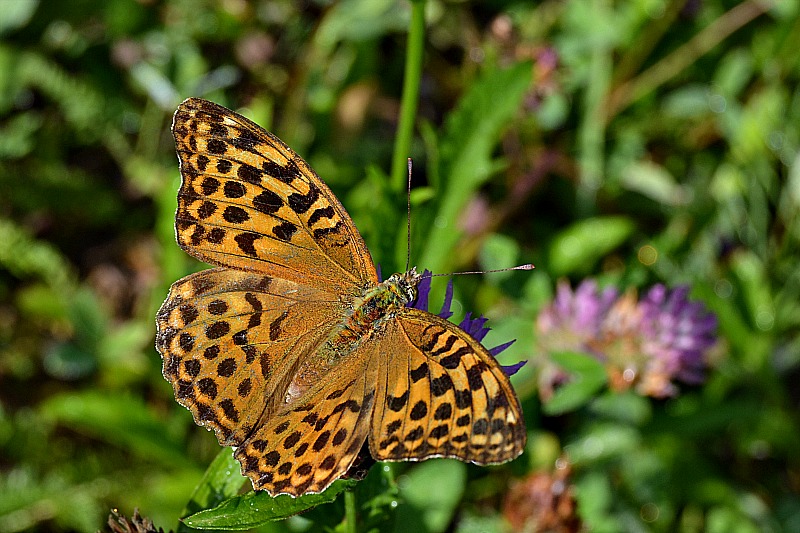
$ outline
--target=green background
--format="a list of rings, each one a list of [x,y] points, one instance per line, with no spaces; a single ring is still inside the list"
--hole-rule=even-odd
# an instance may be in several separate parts
[[[200,96],[238,110],[272,131],[303,156],[343,201],[386,276],[406,263],[404,158],[413,157],[411,264],[438,272],[499,268],[532,261],[536,271],[455,278],[455,319],[471,310],[491,317],[488,347],[518,339],[499,359],[504,363],[531,360],[514,379],[530,429],[528,451],[512,464],[484,469],[445,460],[375,469],[354,493],[360,530],[392,531],[413,519],[420,531],[501,532],[509,527],[501,513],[510,482],[539,471],[550,472],[561,454],[569,458],[577,515],[594,531],[800,531],[800,334],[800,90],[800,6],[797,1],[649,0],[426,2],[421,77],[404,77],[411,4],[384,0],[328,2],[143,0],[0,0],[0,531],[93,531],[102,526],[112,506],[129,516],[136,506],[160,527],[172,528],[220,447],[174,400],[153,346],[155,312],[173,281],[201,267],[175,244],[173,221],[179,174],[169,127],[175,107],[186,96]],[[589,276],[624,289],[684,284],[720,318],[720,339],[705,383],[664,401],[588,388],[582,400],[556,416],[539,402],[536,387],[536,317],[562,277],[575,284]],[[343,497],[302,517],[261,527],[266,531],[342,529]],[[404,78],[420,92],[408,149],[394,152]],[[439,279],[431,308],[438,309],[445,279]]]

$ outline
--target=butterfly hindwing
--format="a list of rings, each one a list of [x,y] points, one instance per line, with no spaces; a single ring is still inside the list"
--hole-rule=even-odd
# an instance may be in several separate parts
[[[371,454],[378,460],[419,460],[430,457],[451,457],[480,464],[500,463],[518,456],[524,448],[526,435],[519,405],[509,381],[499,365],[483,346],[454,324],[432,314],[414,309],[404,309],[397,317],[395,327],[388,329],[384,345],[384,365],[379,379],[378,394],[384,401],[377,405],[373,415],[370,442]]]
[[[250,438],[236,450],[235,455],[242,465],[242,473],[250,477],[255,490],[267,490],[271,495],[283,494],[298,495],[321,492],[346,472],[358,454],[368,435],[370,418],[376,398],[378,362],[362,349],[353,354],[288,408],[266,419]]]
[[[374,266],[365,244],[345,210],[330,190],[305,162],[278,138],[244,117],[206,100],[191,98],[183,102],[176,111],[172,127],[180,162],[182,183],[178,196],[176,231],[179,243],[185,250],[199,259],[215,265],[258,271],[320,287],[347,292],[367,281],[377,282]]]
[[[176,282],[157,315],[158,331],[156,345],[162,356],[164,376],[172,383],[177,400],[191,410],[197,423],[212,428],[222,445],[236,445],[244,440],[266,411],[281,403],[293,369],[298,366],[298,358],[318,344],[337,314],[330,294],[289,281],[253,273],[218,268],[199,272]]]

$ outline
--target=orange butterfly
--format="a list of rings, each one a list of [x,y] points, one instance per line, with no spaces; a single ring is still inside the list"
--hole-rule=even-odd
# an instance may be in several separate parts
[[[191,411],[196,422],[214,430],[221,445],[236,447],[235,455],[255,489],[295,496],[322,491],[348,470],[366,439],[373,458],[384,461],[420,460],[432,457],[451,457],[483,465],[505,462],[520,455],[527,439],[521,409],[507,376],[491,354],[465,331],[439,316],[406,306],[415,299],[421,276],[413,269],[380,282],[367,247],[341,203],[306,163],[279,139],[249,120],[212,102],[190,97],[177,108],[173,125],[182,178],[176,216],[177,241],[190,255],[217,266],[177,280],[157,315],[157,347],[163,359],[163,375],[172,383],[177,400]]]

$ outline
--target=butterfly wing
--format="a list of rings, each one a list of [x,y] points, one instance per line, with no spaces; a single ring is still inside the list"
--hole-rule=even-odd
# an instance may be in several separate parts
[[[172,383],[177,400],[191,411],[197,423],[213,429],[221,445],[238,445],[249,435],[265,413],[271,413],[283,404],[285,392],[301,358],[319,344],[340,312],[332,296],[307,285],[255,273],[221,268],[200,271],[173,284],[168,297],[158,312],[156,345],[163,358],[163,374]]]
[[[277,138],[249,120],[212,102],[191,98],[183,102],[174,115],[173,128],[182,176],[176,216],[176,233],[179,244],[196,258],[224,267],[194,274],[175,283],[157,315],[157,347],[164,361],[164,376],[172,383],[178,401],[191,410],[197,423],[214,429],[221,444],[240,444],[264,416],[280,406],[291,377],[303,356],[312,353],[341,315],[348,299],[359,293],[365,283],[378,281],[365,244],[339,201],[305,162]]]
[[[366,440],[369,430],[369,421],[376,398],[376,386],[379,367],[375,343],[362,343],[359,349],[343,359],[339,365],[326,376],[325,382],[319,382],[288,408],[266,419],[250,438],[236,450],[235,455],[242,465],[242,473],[250,477],[255,490],[267,490],[271,495],[288,494],[295,496],[321,492],[348,470]]]
[[[384,352],[378,386],[378,395],[383,401],[376,405],[371,423],[370,450],[375,459],[388,461],[419,460],[431,457],[452,457],[482,465],[500,463],[515,458],[523,451],[527,439],[521,408],[508,378],[494,358],[482,345],[454,324],[437,316],[420,310],[407,308],[402,311],[387,331],[381,346]]]
[[[244,117],[214,103],[196,98],[189,98],[180,105],[175,114],[172,129],[176,142],[182,178],[176,217],[177,239],[182,248],[195,257],[213,265],[256,271],[318,287],[337,294],[354,292],[354,287],[378,280],[368,249],[342,205],[325,184],[304,161],[278,138]]]

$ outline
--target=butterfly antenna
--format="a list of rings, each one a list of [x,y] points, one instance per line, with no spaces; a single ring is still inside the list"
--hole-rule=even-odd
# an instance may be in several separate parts
[[[412,173],[412,158],[407,158],[408,169],[407,192],[407,255],[405,271],[408,272],[410,267],[410,245],[411,231],[410,218],[411,214],[410,199],[411,179]]]
[[[536,267],[531,263],[508,268],[480,271],[471,271],[457,272],[441,274],[431,274],[431,277],[463,275],[485,274],[511,271],[522,270],[532,270]]]
[[[408,272],[410,265],[410,253],[411,225],[410,221],[411,215],[411,205],[410,205],[412,169],[412,159],[408,157],[407,162],[408,168],[407,191],[407,254],[405,271]],[[480,274],[494,273],[521,270],[532,270],[536,267],[531,263],[507,268],[483,271],[469,271],[444,274],[431,274],[430,277],[449,276],[457,275]]]

